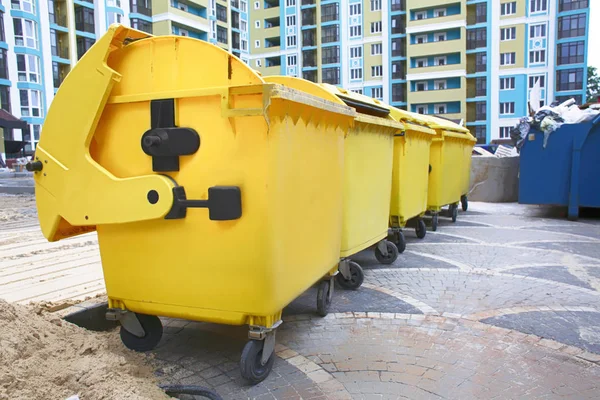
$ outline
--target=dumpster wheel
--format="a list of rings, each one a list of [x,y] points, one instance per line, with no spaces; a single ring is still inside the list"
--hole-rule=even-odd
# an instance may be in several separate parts
[[[461,196],[461,203],[462,209],[465,213],[468,209],[468,199],[466,195],[462,195],[464,196]]]
[[[450,206],[450,212],[452,221],[454,224],[457,220],[458,214],[458,205],[455,204]]]
[[[401,254],[405,251],[406,247],[406,240],[402,230],[398,229],[393,232],[394,242],[398,250],[398,253]]]
[[[339,285],[344,289],[351,290],[355,290],[359,288],[362,284],[364,280],[364,273],[362,267],[357,263],[349,260],[348,267],[351,278],[347,280],[341,272],[336,275],[336,280]]]
[[[163,332],[163,326],[158,316],[134,313],[144,331],[144,335],[140,337],[130,332],[122,325],[120,329],[120,336],[123,343],[129,349],[140,352],[145,352],[154,349],[161,339]]]
[[[393,263],[398,257],[399,251],[395,244],[389,241],[385,240],[384,245],[386,246],[387,254],[384,254],[382,250],[380,249],[379,244],[375,247],[374,251],[376,259],[382,264],[388,265]]]
[[[317,298],[317,312],[319,316],[325,317],[329,313],[329,309],[332,302],[332,297],[334,289],[333,281],[330,279],[321,281],[318,289]]]
[[[437,231],[438,225],[438,215],[439,214],[435,213],[432,216],[432,231]]]
[[[240,362],[240,368],[242,377],[252,384],[258,384],[268,377],[271,371],[275,360],[275,356],[274,351],[263,366],[261,359],[265,341],[263,340],[249,340],[243,349]]]
[[[417,225],[415,229],[416,235],[419,239],[423,239],[426,235],[426,231],[427,233],[425,222],[422,220],[424,219],[419,218],[417,222]]]

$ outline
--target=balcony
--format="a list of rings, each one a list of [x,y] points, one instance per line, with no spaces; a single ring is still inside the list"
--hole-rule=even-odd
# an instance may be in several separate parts
[[[142,0],[130,0],[130,12],[132,13],[136,13],[151,17],[152,15],[152,9],[150,1],[146,2]]]
[[[470,74],[485,72],[487,71],[487,53],[476,53],[467,55],[467,73]]]
[[[467,122],[483,122],[487,121],[487,106],[486,102],[475,102],[473,103],[468,103],[467,108]]]
[[[431,56],[437,54],[441,52],[445,53],[456,52],[456,53],[461,52],[465,50],[464,45],[464,41],[459,39],[454,40],[438,41],[429,42],[421,44],[411,44],[408,50],[411,57],[422,57]]]
[[[69,53],[69,49],[67,46],[59,45],[57,46],[51,46],[51,50],[52,56],[57,57],[68,60],[70,58]]]
[[[445,103],[459,101],[464,98],[464,88],[455,88],[453,89],[438,90],[414,91],[410,91],[410,102],[413,104],[431,103],[433,100],[437,103]]]
[[[57,62],[53,63],[53,82],[54,88],[59,88],[59,87],[62,83],[66,77],[70,70],[70,65],[67,65],[56,63]]]
[[[275,36],[275,37],[266,38],[265,41],[265,48],[271,48],[280,47],[281,43],[281,40],[279,36]]]
[[[467,98],[485,97],[487,94],[487,79],[484,77],[479,78],[469,79],[467,83]]]
[[[303,30],[302,33],[302,46],[306,47],[307,46],[316,46],[317,44],[317,38],[316,29],[312,29],[308,30]]]
[[[406,0],[391,0],[391,4],[390,4],[392,13],[393,12],[400,11],[406,11]]]
[[[316,25],[316,11],[315,7],[310,9],[306,9],[302,10],[302,25],[305,26],[311,26]]]
[[[481,23],[487,23],[487,3],[480,3],[478,4],[467,5],[467,25],[475,25]]]
[[[306,67],[315,67],[318,65],[317,60],[317,50],[305,50],[302,52],[303,60],[303,66]]]
[[[302,0],[301,5],[304,6],[308,5],[312,5],[316,4],[316,0]]]
[[[239,12],[231,10],[231,27],[234,29],[240,29],[240,16]]]
[[[279,8],[279,1],[277,0],[264,0],[264,9]]]

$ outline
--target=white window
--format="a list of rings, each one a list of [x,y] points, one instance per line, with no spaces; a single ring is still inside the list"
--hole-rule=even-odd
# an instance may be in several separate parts
[[[241,41],[241,49],[244,51],[248,51],[248,41],[243,39]]]
[[[255,28],[259,29],[260,27],[260,20],[256,20],[255,23]]]
[[[378,22],[372,22],[371,25],[371,33],[381,33],[382,31],[382,22],[380,21],[376,21]]]
[[[447,40],[447,36],[445,32],[441,33],[438,33],[434,34],[434,41],[438,42],[442,41],[446,41]]]
[[[381,0],[371,0],[371,11],[380,11],[382,7],[382,4]]]
[[[510,138],[510,135],[511,127],[500,127],[499,130],[499,138],[501,139],[506,138]]]
[[[529,89],[533,88],[539,80],[540,88],[545,88],[545,75],[535,75],[533,76],[529,76]]]
[[[362,25],[357,25],[353,26],[350,26],[350,37],[360,37],[362,34]]]
[[[427,18],[427,12],[423,11],[419,11],[421,12],[415,12],[414,17],[415,15],[415,20],[423,20]]]
[[[543,12],[547,11],[547,0],[530,0],[530,12],[533,13]]]
[[[211,14],[212,16],[216,16],[216,0],[211,0],[210,2]]]
[[[514,114],[515,112],[515,103],[513,102],[502,102],[504,103],[500,103],[500,114],[503,115]]]
[[[538,24],[536,25],[531,25],[530,28],[530,37],[531,39],[538,38],[542,38],[546,37],[546,28],[547,28],[546,24]]]
[[[34,21],[23,19],[17,18],[13,18],[13,25],[14,29],[15,41],[16,46],[22,46],[35,49],[38,49],[37,25]]]
[[[288,7],[292,7],[296,5],[296,0],[286,0],[286,6]]]
[[[110,25],[114,23],[120,23],[122,19],[122,18],[121,14],[116,13],[112,12],[108,12],[107,15],[107,25]]]
[[[296,17],[295,15],[291,15],[286,17],[286,22],[287,26],[296,26]]]
[[[107,6],[112,7],[116,7],[120,8],[121,6],[121,1],[119,0],[107,0]]]
[[[40,91],[36,90],[28,89],[19,90],[21,110],[21,115],[24,117],[42,117],[41,106],[41,95]]]
[[[417,59],[415,65],[416,63],[416,67],[420,68],[423,67],[427,67],[428,65],[428,60],[425,58],[420,58],[422,59]]]
[[[256,10],[260,9],[260,3],[259,1],[255,1],[254,4],[254,9]]]
[[[183,11],[188,12],[188,6],[186,4],[182,3],[178,3],[178,8]]]
[[[212,20],[214,21],[211,21],[211,35],[213,39],[216,39],[217,35],[217,28],[216,21]]]
[[[287,65],[288,67],[292,67],[297,65],[297,55],[290,55],[288,56],[287,57]]]
[[[428,86],[427,82],[417,82],[415,86],[415,91],[426,91],[428,90]]]
[[[372,90],[372,97],[376,99],[382,100],[383,98],[383,88],[381,87],[374,87]]]
[[[179,31],[179,35],[182,36],[189,36],[189,32],[187,30],[183,29],[180,28]]]
[[[446,15],[446,9],[444,8],[440,9],[434,9],[434,17],[445,17]]]
[[[255,62],[256,67],[261,67],[262,63],[261,64],[261,59],[256,59]]]
[[[356,46],[354,47],[350,47],[350,58],[361,58],[362,56],[362,46]]]
[[[501,4],[501,15],[511,15],[516,14],[516,0],[511,2]]]
[[[295,47],[297,44],[297,39],[296,35],[292,35],[294,36],[287,36],[287,47]]]
[[[260,48],[260,40],[255,40],[255,45],[254,43],[255,48]]]
[[[371,74],[372,77],[382,77],[383,73],[383,70],[382,65],[377,65],[379,66],[372,66],[371,69],[372,73]]]
[[[380,43],[376,43],[378,44],[372,44],[371,47],[371,55],[381,55],[382,53],[382,44]]]
[[[516,27],[511,27],[509,28],[505,28],[501,29],[501,41],[508,41],[515,40],[516,38]]]
[[[362,13],[362,4],[360,3],[353,3],[355,4],[351,4],[349,10],[350,8],[350,16],[359,15]]]
[[[417,113],[424,115],[427,114],[427,107],[422,105],[416,107]]]
[[[247,21],[243,20],[241,20],[240,23],[240,29],[242,32],[246,32],[247,30]]]
[[[350,89],[352,92],[360,94],[363,94],[363,89]]]
[[[415,43],[418,44],[422,44],[427,43],[428,40],[427,35],[419,35],[415,37]]]
[[[536,51],[530,51],[529,56],[529,60],[530,64],[546,63],[546,50],[538,50]]]
[[[434,110],[436,114],[445,114],[447,113],[447,109],[446,104],[438,104],[434,105]]]
[[[500,65],[514,65],[516,62],[516,57],[515,52],[510,52],[512,53],[501,53],[500,56]]]
[[[353,80],[357,80],[362,79],[363,74],[362,73],[362,68],[353,68],[350,70],[351,74],[351,79]]]
[[[33,14],[35,14],[35,2],[31,0],[11,0],[11,8],[13,9],[20,10]]]
[[[245,0],[241,0],[240,3],[240,11],[243,12],[247,12],[247,2]],[[247,64],[247,59],[246,62]]]
[[[447,88],[447,81],[445,80],[435,80],[434,83],[435,90],[446,90]]]
[[[500,90],[514,90],[515,88],[515,77],[509,77],[505,78],[500,78]]]
[[[18,80],[25,82],[40,83],[40,60],[38,56],[33,55],[29,55],[17,54],[17,60]]]
[[[434,65],[438,66],[442,66],[447,65],[447,57],[445,56],[434,57]]]

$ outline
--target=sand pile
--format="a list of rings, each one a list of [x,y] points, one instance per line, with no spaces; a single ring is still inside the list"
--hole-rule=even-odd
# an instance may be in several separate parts
[[[170,398],[159,389],[147,356],[127,350],[120,342],[119,336],[114,333],[98,333],[85,330],[49,314],[38,314],[29,308],[10,304],[0,299],[0,399],[65,399],[76,394],[83,400],[92,399],[166,399]]]

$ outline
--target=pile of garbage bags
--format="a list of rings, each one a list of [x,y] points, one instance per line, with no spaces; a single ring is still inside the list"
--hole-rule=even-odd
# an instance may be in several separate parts
[[[575,100],[571,99],[561,103],[555,102],[547,106],[542,107],[531,117],[522,117],[517,125],[511,129],[511,138],[518,152],[523,145],[531,128],[544,132],[543,148],[546,147],[550,134],[555,131],[563,124],[575,124],[589,121],[600,114],[600,110],[592,108],[588,108],[584,110],[580,109],[575,103]]]

